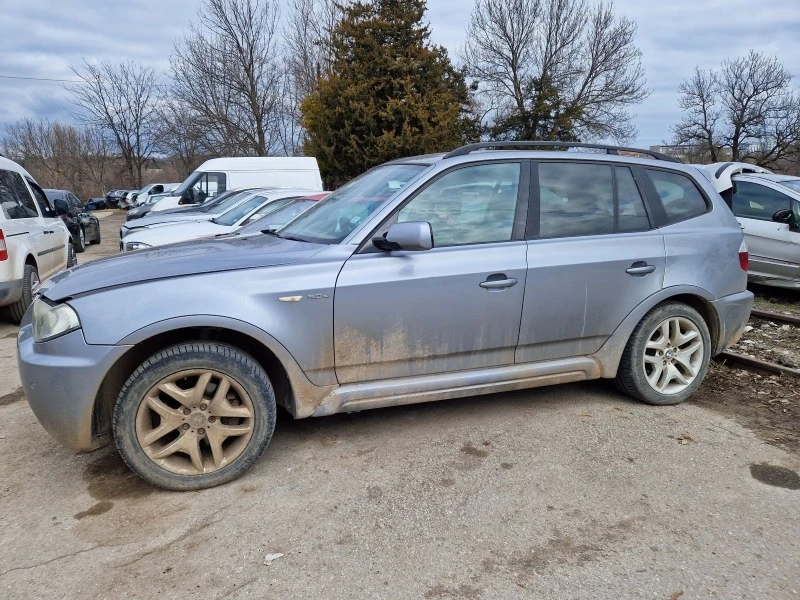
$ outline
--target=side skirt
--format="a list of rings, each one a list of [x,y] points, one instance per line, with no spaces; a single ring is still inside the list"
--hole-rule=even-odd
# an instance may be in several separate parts
[[[599,363],[589,356],[486,368],[474,370],[347,384],[337,388],[326,395],[312,416],[320,416],[378,408],[525,389],[599,378],[602,372]]]

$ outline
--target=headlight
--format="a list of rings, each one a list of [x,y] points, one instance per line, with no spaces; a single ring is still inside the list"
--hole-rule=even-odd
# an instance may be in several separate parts
[[[129,242],[124,244],[124,248],[126,252],[133,251],[146,248],[150,248],[151,246],[147,244],[139,242]]]
[[[67,304],[49,304],[46,300],[36,299],[33,305],[33,336],[35,342],[44,342],[80,328],[80,322],[77,314],[72,307]]]

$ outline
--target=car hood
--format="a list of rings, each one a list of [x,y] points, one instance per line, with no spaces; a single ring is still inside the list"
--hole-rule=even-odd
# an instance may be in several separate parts
[[[149,246],[160,246],[214,236],[231,232],[238,228],[232,226],[222,225],[209,221],[199,221],[195,222],[187,222],[167,223],[143,229],[136,229],[128,233],[124,240],[125,244],[136,242],[144,243]]]
[[[41,293],[49,299],[56,301],[112,287],[131,285],[147,281],[233,270],[290,264],[308,259],[324,249],[324,245],[287,240],[268,235],[263,235],[238,239],[232,238],[195,241],[128,253],[91,262],[60,273],[43,284]]]
[[[189,221],[207,221],[219,215],[213,213],[197,212],[178,214],[165,214],[162,217],[160,212],[157,216],[149,216],[143,217],[133,224],[125,224],[124,228],[131,230],[182,222]]]

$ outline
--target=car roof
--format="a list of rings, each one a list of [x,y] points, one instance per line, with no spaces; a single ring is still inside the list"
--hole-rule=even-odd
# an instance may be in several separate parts
[[[7,158],[0,156],[0,169],[5,170],[14,171],[26,176],[31,179],[34,179],[24,168],[17,163]]]

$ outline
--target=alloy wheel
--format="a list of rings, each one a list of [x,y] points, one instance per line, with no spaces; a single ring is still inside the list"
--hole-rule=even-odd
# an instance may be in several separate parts
[[[686,317],[670,317],[662,322],[652,331],[645,346],[643,361],[645,376],[650,386],[661,394],[670,395],[679,393],[691,385],[702,369],[704,354],[703,338],[697,325]]]
[[[135,428],[138,442],[148,457],[164,469],[180,475],[200,475],[218,470],[232,463],[245,450],[253,433],[255,420],[252,400],[245,390],[233,378],[213,370],[188,370],[173,374],[161,380],[149,390],[142,400],[137,411]]]

